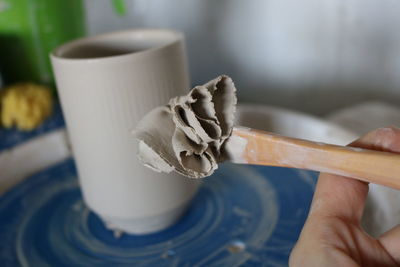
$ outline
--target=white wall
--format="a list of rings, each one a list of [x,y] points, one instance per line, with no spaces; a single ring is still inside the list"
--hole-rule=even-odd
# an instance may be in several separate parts
[[[115,30],[136,27],[171,27],[184,31],[186,35],[193,84],[202,83],[221,73],[226,73],[232,76],[239,89],[240,101],[275,104],[318,114],[324,114],[332,110],[364,100],[373,99],[385,100],[396,104],[400,104],[400,2],[395,0],[126,0],[128,15],[121,17],[115,14],[112,8],[110,0],[86,0],[89,32],[93,34]]]

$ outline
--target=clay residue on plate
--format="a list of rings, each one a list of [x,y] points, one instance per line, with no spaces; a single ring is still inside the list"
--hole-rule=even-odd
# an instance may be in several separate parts
[[[225,160],[225,144],[232,132],[233,123],[237,100],[234,83],[230,77],[223,75],[203,85],[197,86],[184,96],[179,96],[171,99],[168,105],[156,108],[149,112],[138,124],[133,135],[139,140],[139,159],[147,166],[157,171],[170,172],[174,170],[188,177],[199,178],[211,175],[221,161]]]

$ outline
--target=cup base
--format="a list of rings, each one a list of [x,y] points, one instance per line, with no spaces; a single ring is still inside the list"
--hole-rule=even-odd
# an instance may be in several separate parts
[[[100,215],[99,216],[103,221],[108,229],[113,231],[117,237],[123,233],[138,235],[151,234],[165,229],[177,222],[182,216],[188,208],[188,204],[184,204],[174,209],[164,213],[158,215],[141,218],[136,217],[130,218],[123,218]]]

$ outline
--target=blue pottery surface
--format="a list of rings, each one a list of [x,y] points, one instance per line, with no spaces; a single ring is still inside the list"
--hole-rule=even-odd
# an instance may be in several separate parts
[[[187,213],[177,224],[161,232],[143,236],[125,235],[116,238],[113,232],[107,230],[98,217],[87,209],[82,200],[82,196],[78,185],[74,160],[70,159],[30,177],[0,198],[0,266],[171,266],[286,266],[290,252],[296,241],[306,218],[314,189],[317,175],[312,172],[283,168],[222,164],[213,176],[206,178]]]

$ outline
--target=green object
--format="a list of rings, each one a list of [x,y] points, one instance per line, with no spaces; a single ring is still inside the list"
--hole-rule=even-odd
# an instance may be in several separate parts
[[[126,11],[125,4],[124,0],[112,0],[113,5],[114,9],[118,15],[122,16],[126,14]]]
[[[49,57],[49,52],[64,42],[83,36],[85,33],[85,27],[84,8],[82,0],[0,0],[0,71],[5,84],[28,81],[32,82],[36,82],[53,86],[54,82]]]

